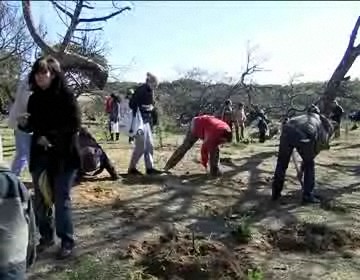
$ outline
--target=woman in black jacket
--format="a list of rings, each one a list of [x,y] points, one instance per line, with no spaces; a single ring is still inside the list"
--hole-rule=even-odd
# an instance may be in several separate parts
[[[42,172],[46,170],[51,185],[55,207],[55,218],[56,234],[61,240],[61,247],[58,257],[65,258],[71,255],[74,245],[70,193],[76,173],[80,166],[80,161],[78,141],[78,133],[81,123],[80,110],[74,94],[68,89],[58,61],[51,57],[47,56],[36,61],[29,76],[29,84],[33,93],[28,101],[27,115],[19,118],[19,127],[33,133],[30,154],[30,162],[29,167],[35,188],[35,214],[41,237],[38,251],[40,252],[55,244],[52,212],[45,204],[39,186],[39,179]]]

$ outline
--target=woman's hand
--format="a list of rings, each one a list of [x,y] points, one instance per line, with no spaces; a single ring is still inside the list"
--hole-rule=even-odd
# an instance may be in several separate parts
[[[27,126],[28,122],[28,119],[30,115],[29,113],[25,113],[17,117],[17,121],[19,125],[19,126],[23,127]]]
[[[45,136],[42,136],[38,139],[37,144],[38,144],[44,147],[45,149],[46,151],[47,149],[52,147],[52,145]]]

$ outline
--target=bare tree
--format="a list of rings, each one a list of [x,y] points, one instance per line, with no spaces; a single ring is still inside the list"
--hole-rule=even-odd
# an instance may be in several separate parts
[[[350,78],[349,76],[345,77],[348,72],[352,66],[356,59],[360,54],[360,44],[355,45],[357,35],[360,25],[360,16],[359,16],[351,33],[348,45],[344,54],[340,62],[333,73],[327,84],[323,95],[318,102],[320,106],[320,110],[326,115],[330,115],[332,108],[332,103],[341,91],[341,85],[344,81],[348,81]]]
[[[266,71],[268,71],[261,66],[265,61],[265,59],[258,56],[256,52],[258,51],[259,47],[258,45],[253,45],[252,46],[250,42],[247,43],[246,56],[246,64],[244,69],[237,84],[241,86],[241,88],[245,90],[248,100],[248,104],[250,107],[253,103],[252,96],[254,91],[256,90],[253,82],[252,78],[255,73]]]
[[[31,6],[31,0],[22,0],[23,15],[27,26],[30,33],[35,42],[44,53],[52,55],[60,61],[65,72],[80,72],[88,77],[98,88],[103,89],[107,81],[109,73],[109,67],[104,63],[71,50],[71,45],[76,44],[77,32],[92,32],[102,30],[103,26],[94,26],[94,25],[108,20],[126,11],[130,10],[130,7],[118,7],[113,3],[114,12],[104,16],[98,17],[85,18],[81,17],[83,11],[88,10],[94,10],[94,6],[88,1],[81,0],[67,1],[68,3],[76,5],[72,8],[69,8],[68,5],[64,5],[60,3],[62,1],[49,0],[53,5],[56,11],[71,20],[67,26],[67,30],[62,39],[62,42],[55,48],[51,46],[40,36],[38,31],[35,27],[32,17]]]
[[[269,71],[261,66],[266,60],[266,58],[259,56],[259,45],[252,45],[248,40],[246,47],[246,59],[245,66],[242,70],[242,72],[237,79],[231,78],[229,82],[230,84],[234,84],[230,88],[227,93],[224,97],[224,99],[228,99],[233,95],[237,93],[242,94],[245,92],[248,100],[248,105],[251,106],[253,105],[253,95],[256,91],[256,86],[252,78],[255,74],[260,72]]]
[[[15,91],[16,84],[20,76],[29,67],[31,58],[35,49],[35,45],[29,33],[27,32],[25,23],[21,14],[18,10],[18,7],[14,6],[11,2],[1,1],[0,4],[0,105],[0,109],[2,112],[6,111],[4,108],[8,103],[13,101],[12,93]]]

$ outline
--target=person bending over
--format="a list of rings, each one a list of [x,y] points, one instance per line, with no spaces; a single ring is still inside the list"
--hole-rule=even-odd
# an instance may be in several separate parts
[[[304,178],[302,194],[303,202],[314,203],[319,202],[319,199],[313,193],[315,182],[315,157],[319,154],[321,150],[329,149],[329,142],[334,130],[333,124],[324,116],[319,114],[319,110],[313,107],[305,114],[291,118],[283,125],[280,139],[277,162],[272,185],[272,199],[277,200],[281,197],[281,193],[283,188],[286,172],[294,148],[297,150],[303,160],[302,167]]]
[[[197,141],[199,139],[204,140],[201,149],[201,163],[206,169],[209,161],[210,164],[210,174],[214,176],[218,176],[222,174],[219,168],[219,152],[220,154],[219,145],[232,141],[232,133],[228,124],[221,120],[213,116],[207,115],[202,115],[193,118],[188,131],[183,142],[172,155],[166,163],[164,170],[167,171],[176,166],[177,163],[183,158],[186,153]]]

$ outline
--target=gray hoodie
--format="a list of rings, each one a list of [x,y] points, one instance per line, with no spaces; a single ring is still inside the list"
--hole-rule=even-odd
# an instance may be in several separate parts
[[[306,113],[308,114],[301,115],[291,118],[288,122],[283,125],[283,131],[292,131],[297,132],[290,135],[296,136],[299,139],[290,139],[288,140],[294,143],[298,142],[303,143],[315,143],[315,156],[322,150],[329,149],[329,142],[334,130],[334,128],[330,120],[326,118],[326,117],[316,113]]]

